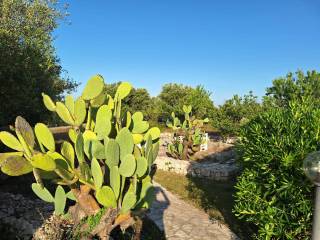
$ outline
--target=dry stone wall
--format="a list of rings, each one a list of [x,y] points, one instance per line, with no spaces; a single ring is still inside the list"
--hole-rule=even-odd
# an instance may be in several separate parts
[[[190,160],[188,161],[171,158],[166,155],[166,148],[167,144],[171,142],[171,133],[161,133],[161,145],[158,158],[156,159],[155,163],[158,169],[169,171],[184,175],[190,175],[196,177],[200,177],[212,179],[218,181],[223,181],[228,180],[235,176],[239,171],[239,167],[236,163],[236,156],[235,152],[233,148],[233,144],[227,143],[210,141],[208,151],[204,152],[199,152],[197,157],[201,160]]]

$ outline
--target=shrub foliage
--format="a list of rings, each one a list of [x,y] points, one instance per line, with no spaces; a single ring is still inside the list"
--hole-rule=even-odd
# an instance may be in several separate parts
[[[257,96],[254,96],[251,91],[242,97],[238,95],[234,95],[231,99],[229,99],[215,111],[213,113],[212,121],[212,125],[220,131],[222,135],[226,136],[231,135],[238,135],[241,126],[243,125],[256,116],[262,109],[261,105],[257,101]]]
[[[244,168],[243,172],[239,178],[236,187],[237,191],[235,196],[236,202],[234,209],[235,214],[240,218],[252,223],[258,227],[257,239],[309,239],[311,230],[313,197],[312,196],[312,184],[308,182],[303,172],[302,167],[303,161],[307,154],[320,148],[319,147],[320,115],[320,110],[316,109],[310,100],[304,100],[301,102],[290,102],[289,107],[285,108],[274,108],[260,115],[241,129],[240,134],[240,139],[237,147],[240,153],[240,161]]]

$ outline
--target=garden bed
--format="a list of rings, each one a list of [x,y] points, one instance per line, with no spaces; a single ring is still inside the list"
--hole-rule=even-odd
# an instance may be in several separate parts
[[[236,156],[233,144],[223,143],[224,142],[209,141],[208,146],[208,150],[204,151],[197,152],[194,156],[194,160],[185,160],[175,159],[166,155],[166,147],[171,138],[170,133],[165,133],[161,135],[161,145],[160,149],[159,154],[155,162],[157,164],[157,168],[166,171],[177,173],[183,175],[188,175],[192,176],[212,179],[218,181],[225,181],[233,178],[240,171],[239,167],[236,163]]]

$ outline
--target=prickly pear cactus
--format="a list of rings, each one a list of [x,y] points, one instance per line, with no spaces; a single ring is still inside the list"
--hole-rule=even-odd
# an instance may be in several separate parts
[[[184,119],[182,123],[178,117],[177,118],[173,111],[171,115],[172,121],[168,120],[166,125],[174,131],[172,142],[168,144],[167,149],[167,154],[172,157],[185,160],[188,159],[193,159],[192,156],[200,150],[200,146],[204,141],[204,135],[205,133],[203,129],[204,125],[209,122],[208,117],[202,120],[198,119],[191,115],[192,110],[192,106],[188,106],[184,105],[183,108],[184,114]]]
[[[81,96],[77,99],[67,95],[64,102],[58,102],[54,103],[48,95],[42,94],[44,103],[49,111],[56,112],[61,119],[71,127],[68,134],[70,139],[57,146],[50,130],[45,124],[37,123],[33,129],[26,120],[19,116],[15,123],[15,135],[8,132],[0,132],[0,139],[3,144],[12,149],[12,152],[3,153],[0,158],[0,167],[2,172],[11,176],[19,176],[24,174],[33,173],[36,182],[32,184],[32,189],[37,196],[43,200],[54,204],[56,214],[61,215],[68,211],[76,225],[84,218],[101,212],[102,208],[106,209],[99,224],[89,231],[92,236],[99,235],[101,239],[108,239],[109,234],[115,227],[120,226],[123,230],[132,224],[135,215],[141,213],[143,209],[149,208],[154,198],[154,189],[152,183],[153,163],[158,153],[160,132],[159,128],[151,128],[141,112],[132,113],[128,112],[122,117],[121,112],[121,105],[124,98],[130,93],[132,86],[126,82],[121,83],[113,97],[104,93],[104,81],[101,75],[96,75],[89,80]],[[43,180],[48,180],[57,185],[55,193],[51,193],[45,186]],[[75,205],[65,210],[67,199],[74,201]],[[85,232],[89,229],[81,229]]]

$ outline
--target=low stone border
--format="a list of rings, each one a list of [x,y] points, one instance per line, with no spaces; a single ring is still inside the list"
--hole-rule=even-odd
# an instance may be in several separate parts
[[[205,162],[199,163],[195,161],[191,161],[179,160],[173,158],[167,157],[162,156],[157,158],[155,162],[157,164],[157,168],[166,171],[171,171],[179,174],[186,175],[190,175],[195,177],[199,177],[212,179],[218,181],[225,181],[230,179],[238,173],[239,169],[235,162],[235,159],[231,159],[223,162],[224,163],[216,162]]]
[[[199,177],[212,179],[218,181],[225,181],[230,179],[238,173],[240,169],[237,164],[235,160],[236,156],[233,143],[235,139],[230,140],[228,143],[220,141],[215,141],[211,140],[208,147],[209,147],[208,151],[198,152],[195,154],[196,158],[203,160],[188,160],[190,161],[175,159],[167,156],[166,153],[167,146],[171,141],[172,137],[172,133],[161,133],[160,141],[161,143],[159,154],[155,162],[157,168],[165,171],[169,171],[180,174],[185,175],[190,175],[195,177]],[[210,153],[210,148],[213,148],[215,152]]]

